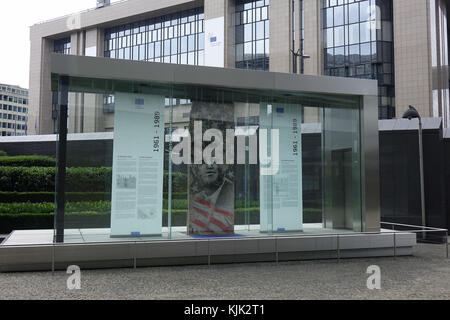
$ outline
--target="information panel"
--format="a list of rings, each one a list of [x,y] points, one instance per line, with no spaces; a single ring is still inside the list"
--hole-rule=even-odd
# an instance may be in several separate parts
[[[271,163],[273,173],[268,175],[260,175],[261,227],[262,232],[272,231],[276,232],[297,231],[303,231],[302,170],[301,125],[301,106],[289,104],[277,105],[268,105],[262,104],[260,112],[260,128],[268,131],[268,138],[265,142],[260,138],[260,144],[267,143],[270,151],[268,155]],[[279,137],[279,141],[271,141],[272,134],[270,130],[278,130]],[[279,154],[270,154],[271,152],[276,153],[273,143],[278,143],[279,147]],[[267,171],[267,166],[261,162],[260,166],[261,172]]]
[[[112,177],[112,202],[111,225],[111,237],[158,235],[162,233],[164,141],[164,104],[164,97],[160,96],[123,93],[116,93],[115,98],[113,166]]]

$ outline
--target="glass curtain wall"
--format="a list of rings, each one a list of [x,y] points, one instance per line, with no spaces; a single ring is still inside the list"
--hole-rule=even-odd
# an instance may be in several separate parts
[[[87,92],[114,96],[115,112],[111,115],[109,127],[114,133],[108,136],[105,129],[102,139],[80,142],[70,141],[64,146],[60,137],[58,146],[65,149],[64,219],[55,224],[55,231],[64,229],[64,241],[68,243],[117,241],[121,239],[148,240],[162,240],[229,236],[252,237],[270,234],[287,234],[325,232],[336,230],[362,231],[361,186],[360,97],[218,88],[202,86],[95,80],[72,78],[70,82],[70,93]],[[100,106],[91,111],[83,110],[93,124],[103,111]],[[68,125],[74,122],[69,112]]]
[[[110,58],[159,62],[181,64],[200,65],[204,65],[204,7],[194,9],[180,12],[134,23],[110,28],[105,30],[105,49],[104,56]]]
[[[54,48],[53,52],[56,53],[67,54],[67,55],[71,54],[71,38],[70,37],[66,38],[57,40],[54,41]]]
[[[325,75],[335,76],[374,79],[378,80],[379,86],[379,119],[389,119],[395,117],[395,109],[393,41],[393,28],[392,24],[393,18],[392,0],[323,0],[323,15],[324,55],[325,59],[324,66]]]
[[[235,30],[236,56],[236,68],[260,70],[269,70],[270,41],[269,40],[270,33],[269,10],[269,0],[236,0],[236,10],[235,16],[236,26]]]

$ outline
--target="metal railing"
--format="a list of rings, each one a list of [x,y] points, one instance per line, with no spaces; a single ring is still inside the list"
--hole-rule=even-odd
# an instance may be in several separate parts
[[[406,224],[386,222],[380,222],[381,227],[385,226],[390,229],[397,232],[410,233],[416,234],[418,239],[423,243],[438,244],[444,244],[446,257],[448,260],[449,256],[448,244],[449,242],[448,229],[428,227],[424,226],[418,226]],[[396,246],[394,242],[394,249],[396,249]],[[403,230],[398,230],[400,228]]]
[[[381,222],[381,226],[385,226],[390,229],[383,229],[379,232],[361,232],[355,233],[351,232],[343,233],[334,233],[294,235],[270,235],[262,238],[263,239],[274,239],[275,251],[274,253],[275,257],[274,261],[277,265],[280,261],[279,240],[282,239],[295,238],[334,237],[336,240],[336,259],[339,264],[342,258],[342,250],[347,250],[341,245],[342,238],[363,235],[374,235],[392,235],[393,239],[392,246],[394,260],[398,255],[398,237],[402,234],[416,234],[417,236],[425,234],[429,237],[428,235],[440,233],[444,235],[434,237],[442,240],[439,242],[430,242],[440,244],[445,243],[445,257],[449,259],[448,240],[448,230],[446,229],[435,228],[385,222]],[[211,243],[215,241],[219,241],[224,239],[219,238],[217,239],[212,239],[198,240],[207,242],[207,265],[209,266],[213,265],[212,258],[214,254],[211,250]],[[158,241],[128,241],[134,244],[133,268],[137,270],[138,264],[137,251],[137,245],[140,244],[150,242],[165,242],[168,240],[162,240]],[[52,258],[52,272],[55,272],[55,266],[54,255]],[[260,238],[260,236],[250,236],[243,239],[251,239]],[[227,240],[238,241],[242,241],[243,238],[237,238],[233,239],[227,238]],[[186,239],[180,239],[178,240],[169,240],[172,241],[186,241]],[[400,228],[410,228],[407,230],[397,230]],[[316,260],[320,260],[318,257]]]

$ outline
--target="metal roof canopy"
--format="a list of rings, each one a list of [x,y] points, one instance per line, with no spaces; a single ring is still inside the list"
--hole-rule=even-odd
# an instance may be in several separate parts
[[[286,92],[297,92],[337,95],[377,96],[378,92],[377,81],[373,80],[304,75],[247,70],[171,64],[92,57],[56,54],[51,55],[51,73],[54,75],[104,80],[135,81],[161,83],[207,86],[256,90],[268,90]],[[54,90],[56,84],[52,82]]]

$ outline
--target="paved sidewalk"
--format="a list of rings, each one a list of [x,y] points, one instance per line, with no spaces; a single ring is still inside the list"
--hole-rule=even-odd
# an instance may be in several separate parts
[[[0,286],[3,299],[135,299],[279,299],[450,299],[450,260],[445,258],[445,245],[419,244],[416,249],[415,256],[400,258],[379,258],[343,260],[339,264],[335,260],[280,263],[271,263],[201,266],[146,268],[139,269],[87,270],[81,273],[81,291],[68,291],[66,284],[68,276],[65,272],[47,273],[18,273],[0,274]],[[381,290],[368,290],[366,286],[368,275],[366,271],[369,265],[378,265],[381,269]]]

